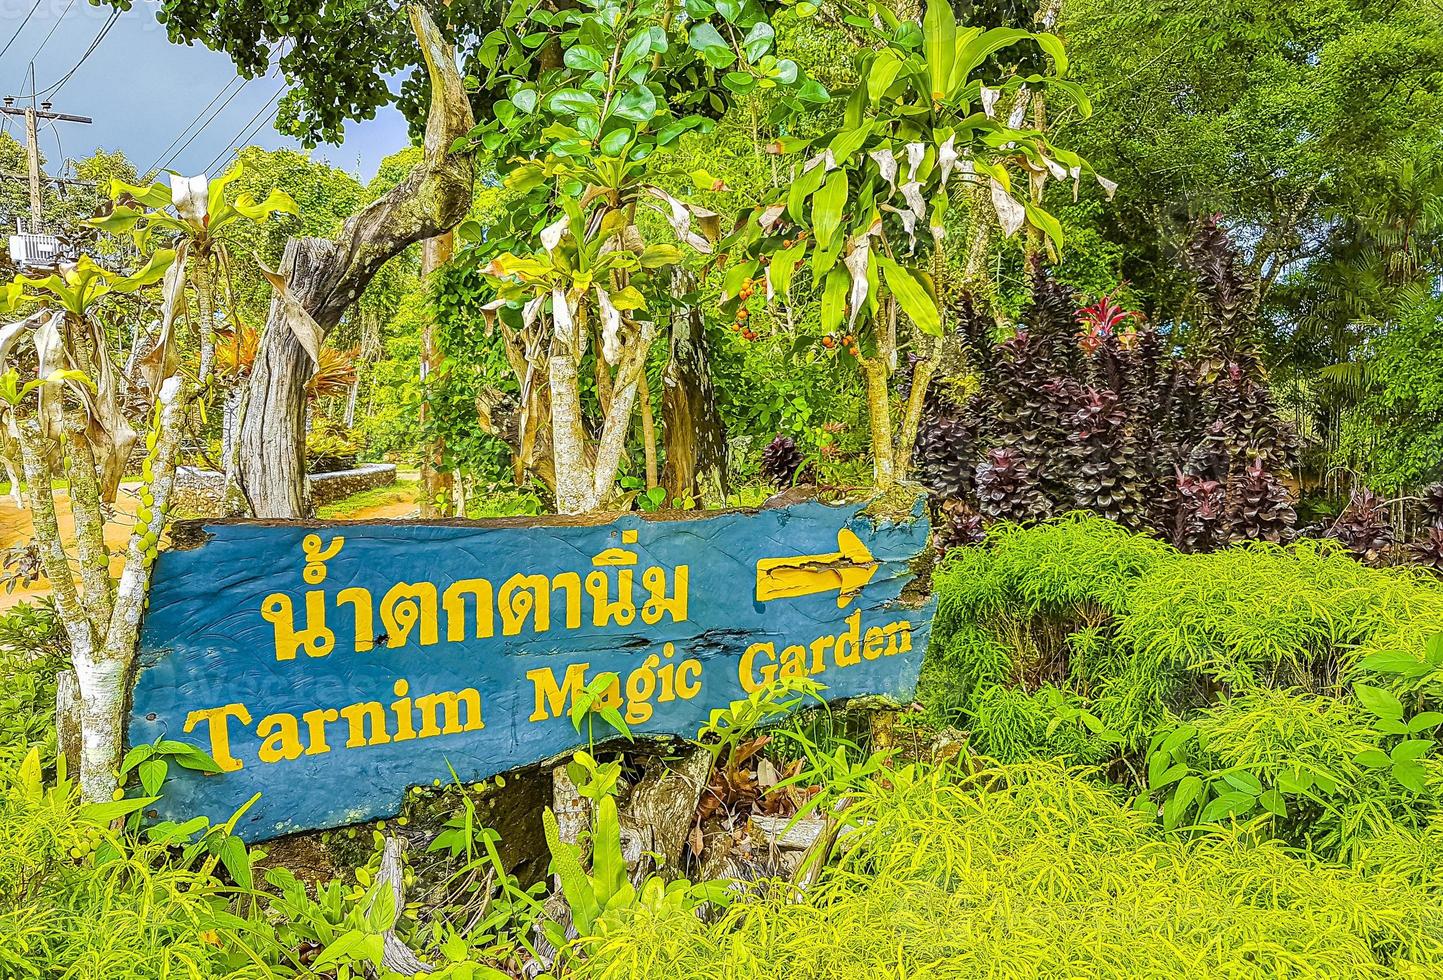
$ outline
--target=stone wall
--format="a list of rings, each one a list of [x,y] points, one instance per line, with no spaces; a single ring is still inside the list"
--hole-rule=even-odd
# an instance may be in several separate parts
[[[220,517],[220,503],[224,489],[225,477],[220,472],[185,466],[177,468],[171,506],[173,513],[180,517]],[[314,507],[325,505],[362,491],[393,484],[396,478],[396,465],[387,463],[374,463],[347,470],[308,476],[310,498]]]

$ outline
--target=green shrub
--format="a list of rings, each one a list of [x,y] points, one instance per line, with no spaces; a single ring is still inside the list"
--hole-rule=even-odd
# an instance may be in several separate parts
[[[1443,968],[1443,910],[1400,849],[1401,866],[1336,867],[1300,857],[1276,842],[1257,842],[1245,827],[1195,842],[1166,838],[1110,790],[1053,764],[990,769],[965,778],[940,770],[898,769],[863,791],[849,813],[858,829],[838,865],[802,896],[783,890],[738,902],[717,923],[637,909],[622,926],[591,943],[576,976],[590,980],[666,978],[835,978],[882,977],[977,978],[1299,977],[1430,977]]]
[[[18,604],[0,618],[0,750],[11,748],[23,750],[31,746],[41,746],[46,757],[53,754],[57,673],[69,667],[63,630],[53,608],[48,601]]]
[[[0,976],[17,980],[64,977],[117,979],[166,978],[246,980],[268,976],[264,970],[244,967],[222,950],[222,932],[233,935],[238,920],[228,915],[225,891],[208,870],[180,862],[164,847],[109,830],[113,814],[130,804],[81,805],[76,787],[62,776],[55,786],[42,783],[39,752],[0,751],[0,892]]]

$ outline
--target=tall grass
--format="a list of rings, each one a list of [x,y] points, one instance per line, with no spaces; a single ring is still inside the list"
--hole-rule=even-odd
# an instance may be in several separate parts
[[[1166,838],[1107,787],[1052,763],[989,769],[969,777],[942,770],[900,769],[866,790],[850,813],[860,828],[846,854],[816,888],[799,897],[781,893],[738,902],[715,924],[638,910],[624,927],[593,942],[577,976],[598,980],[913,977],[941,980],[1178,977],[1192,978],[1435,977],[1443,967],[1443,907],[1415,869],[1437,866],[1438,842],[1429,840],[1426,854],[1361,869],[1318,864],[1274,842],[1257,842],[1245,827],[1194,842]]]
[[[1367,569],[1330,544],[1306,540],[1287,547],[1257,543],[1206,555],[1187,555],[1099,518],[1076,515],[1035,527],[1004,526],[992,531],[985,547],[955,551],[934,577],[939,601],[923,683],[923,697],[938,713],[973,726],[985,740],[989,732],[984,705],[996,699],[989,689],[999,685],[1035,691],[1050,683],[1065,687],[1088,701],[1098,716],[1137,750],[1172,715],[1203,707],[1223,696],[1264,688],[1294,688],[1334,696],[1344,696],[1360,661],[1370,653],[1401,648],[1422,656],[1426,636],[1443,631],[1443,586],[1419,571]]]

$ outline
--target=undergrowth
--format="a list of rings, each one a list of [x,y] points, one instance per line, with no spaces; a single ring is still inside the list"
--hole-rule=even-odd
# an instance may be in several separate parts
[[[1304,540],[1288,546],[1254,543],[1207,554],[1187,554],[1098,518],[1076,515],[1032,527],[995,528],[983,547],[955,550],[933,576],[939,603],[920,694],[935,718],[968,729],[974,750],[1007,762],[1046,757],[1101,765],[1107,775],[1127,785],[1169,830],[1267,812],[1271,834],[1330,857],[1353,853],[1364,841],[1399,830],[1422,831],[1438,807],[1440,779],[1434,751],[1443,693],[1443,586],[1426,572],[1366,568],[1334,544]]]
[[[848,818],[857,830],[835,868],[803,896],[781,891],[734,903],[716,923],[637,910],[623,927],[592,941],[575,975],[593,980],[911,977],[948,978],[1238,978],[1431,977],[1443,968],[1443,917],[1433,885],[1441,853],[1435,836],[1411,837],[1412,853],[1400,841],[1366,868],[1331,866],[1300,856],[1244,825],[1195,841],[1165,837],[1117,791],[1055,763],[1036,763],[961,775],[941,769],[900,768],[860,791]]]

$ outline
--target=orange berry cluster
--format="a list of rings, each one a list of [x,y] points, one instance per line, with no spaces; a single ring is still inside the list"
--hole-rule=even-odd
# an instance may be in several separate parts
[[[860,351],[856,344],[854,336],[848,333],[843,335],[839,338],[834,334],[824,335],[821,339],[822,345],[829,350],[836,349],[839,345],[855,358],[860,357]]]
[[[758,280],[748,277],[743,283],[738,295],[740,303],[735,316],[735,321],[731,327],[732,331],[740,334],[744,340],[751,341],[758,339],[758,333],[751,329],[747,322],[750,314],[746,304],[755,293],[758,285]]]

